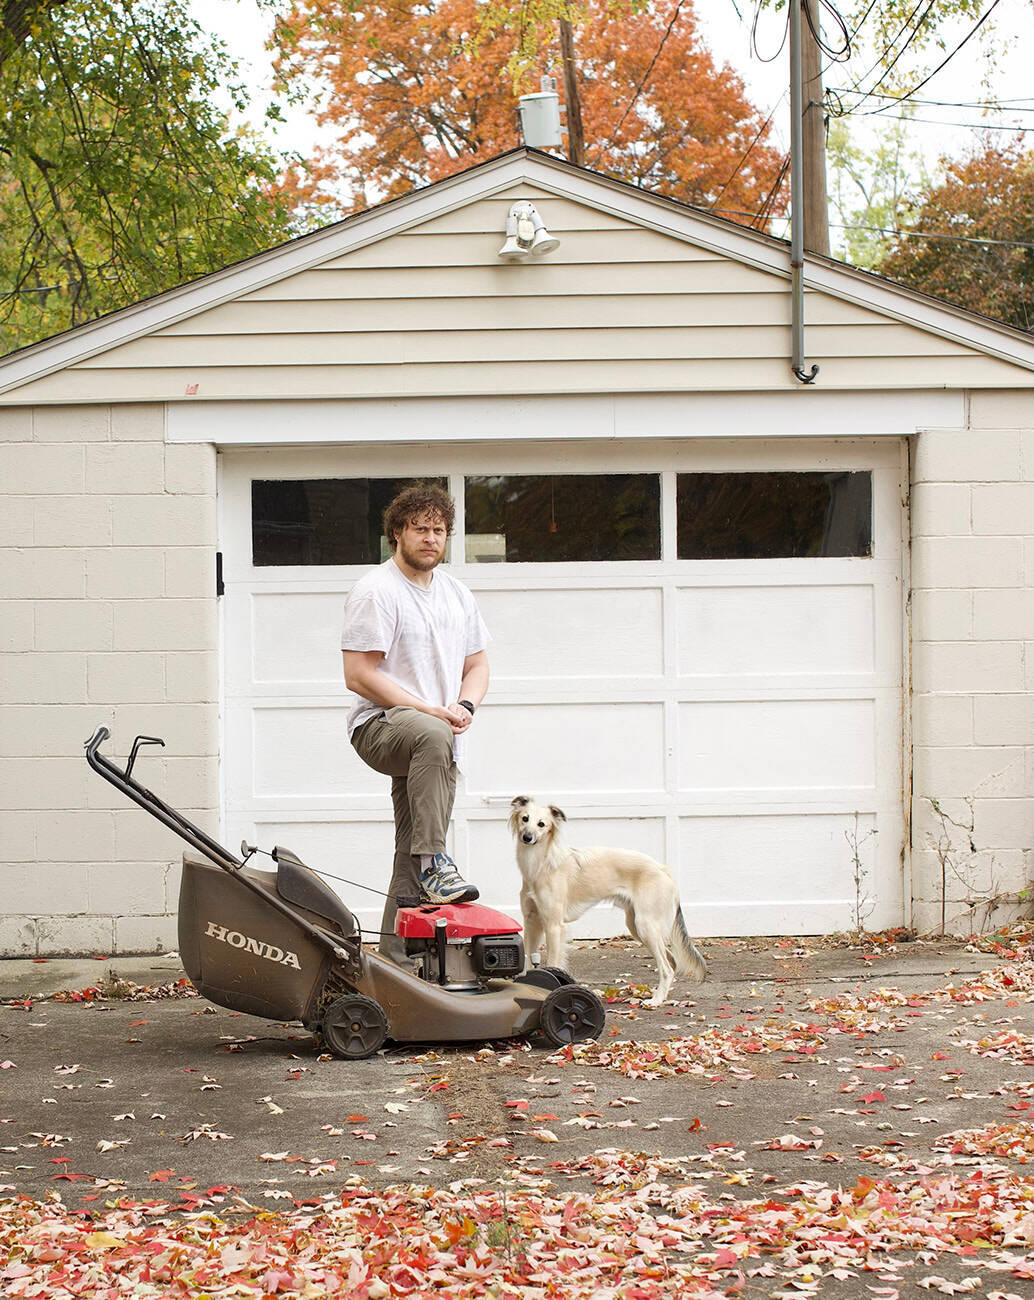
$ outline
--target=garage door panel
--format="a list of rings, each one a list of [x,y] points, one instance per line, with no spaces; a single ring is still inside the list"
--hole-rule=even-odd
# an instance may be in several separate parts
[[[347,739],[346,712],[344,707],[314,706],[257,707],[253,713],[252,779],[251,794],[255,799],[331,798],[352,795],[388,795],[390,779],[371,770],[356,756]]]
[[[490,652],[493,680],[540,678],[625,677],[660,676],[663,670],[663,593],[658,589],[609,588],[599,589],[477,590],[478,604],[493,636]]]
[[[702,909],[715,918],[737,900],[767,910],[791,905],[798,916],[818,905],[836,919],[836,928],[852,929],[856,896],[854,854],[862,865],[862,898],[875,907],[875,899],[866,897],[872,891],[878,853],[877,816],[873,811],[855,817],[851,814],[834,815],[703,817],[678,819],[681,869],[680,886],[688,917]],[[881,893],[879,904],[889,916],[900,910],[900,892],[891,889]]]
[[[551,803],[569,791],[662,791],[664,787],[664,712],[662,703],[612,703],[601,709],[596,703],[550,704],[493,705],[481,711],[469,737],[468,790],[475,795],[517,794],[536,789]]]
[[[873,589],[869,586],[757,586],[683,588],[677,592],[678,670],[681,676],[743,674],[770,677],[785,674],[814,674],[821,675],[866,673],[873,671]]]
[[[679,785],[682,790],[736,790],[874,788],[876,782],[874,701],[870,699],[848,700],[722,701],[684,703],[679,707],[680,738]]]
[[[339,592],[277,592],[255,593],[251,600],[252,642],[251,676],[253,683],[261,685],[281,685],[299,683],[337,685],[343,680],[340,647],[343,606],[343,595]]]

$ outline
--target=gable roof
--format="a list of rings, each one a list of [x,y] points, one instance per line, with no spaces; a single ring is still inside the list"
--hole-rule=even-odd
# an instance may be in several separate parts
[[[451,259],[482,276],[472,294],[485,296],[488,276],[507,313],[512,308],[515,268],[502,266],[495,256],[506,212],[501,201],[523,196],[563,204],[565,213],[592,213],[596,242],[583,219],[578,252],[558,255],[574,261],[577,274],[558,284],[559,266],[536,266],[534,281],[526,279],[520,288],[560,303],[576,284],[583,299],[605,298],[609,288],[625,296],[624,307],[640,292],[651,292],[636,260],[668,265],[655,288],[670,295],[691,292],[717,299],[730,292],[769,298],[778,293],[782,305],[762,322],[772,337],[756,349],[788,356],[789,345],[772,344],[789,320],[789,246],[783,241],[570,164],[551,155],[521,148],[374,208],[0,359],[0,397],[11,401],[184,400],[192,386],[179,383],[184,372],[217,363],[170,341],[194,332],[201,337],[218,319],[218,309],[247,302],[255,312],[260,301],[305,300],[309,295],[334,297],[321,288],[321,273],[380,270],[377,284],[366,274],[362,297],[368,322],[379,292],[399,297],[403,283],[408,300],[440,302],[454,292],[427,251],[429,240],[439,249],[448,243]],[[858,330],[874,325],[909,327],[904,333],[884,328],[873,351],[867,341],[860,354],[888,358],[888,362],[923,356],[923,365],[888,370],[890,386],[1031,385],[1034,372],[1034,337],[829,259],[809,258],[805,273],[808,296],[806,321],[818,303],[850,305],[854,341],[848,350],[858,350]],[[315,396],[335,394],[343,382],[342,365],[349,366],[347,395],[398,395],[402,391],[386,384],[383,364],[378,384],[359,376],[357,353],[350,350],[343,364],[328,345],[328,359],[321,363],[310,344],[295,355],[285,352],[283,367],[326,364],[325,391],[301,383],[302,392]],[[630,386],[693,388],[693,380],[680,370],[686,349],[680,341],[661,339],[655,331],[640,361],[652,364],[648,380],[641,366]],[[482,368],[472,390],[498,391],[498,371],[513,362],[502,350],[485,347],[470,354],[471,363]],[[633,251],[623,262],[594,260],[594,251],[619,232],[625,236],[639,232]],[[621,312],[610,322],[591,310],[586,320],[584,302],[567,324],[584,335],[600,322],[616,326]],[[416,344],[400,348],[401,360],[447,366],[455,359],[443,353],[437,363]],[[463,212],[491,204],[492,247],[487,243],[485,219],[464,224]],[[560,363],[579,361],[584,382],[596,387],[589,356],[556,357]],[[695,360],[709,364],[708,348],[725,349],[734,360],[728,341],[711,337]],[[507,315],[480,326],[475,322],[464,331],[462,322],[449,326],[468,335],[509,322]],[[242,374],[234,382],[249,396],[282,396],[287,389],[256,393]],[[408,235],[410,251],[391,257],[386,250],[389,240],[401,247]],[[422,377],[432,381],[420,391],[435,391],[442,378],[428,368]],[[155,360],[159,348],[170,355],[179,347],[186,361]],[[231,381],[207,396],[239,397]],[[976,361],[982,357],[999,364],[958,368],[960,358]],[[734,365],[717,386],[738,387]],[[110,377],[116,372],[137,376],[121,388]],[[251,338],[276,332],[268,323],[252,331]],[[362,328],[353,322],[346,329],[353,345]],[[745,340],[742,321],[730,319],[727,328],[740,330],[739,341]],[[670,354],[655,355],[657,343],[670,344]],[[673,319],[673,328],[686,329],[685,315]],[[169,383],[155,382],[152,376],[167,371]],[[851,387],[849,371],[845,368],[839,384]],[[627,343],[615,356],[636,355]],[[564,230],[549,219],[547,223],[564,239]],[[550,366],[539,357],[544,382]],[[107,389],[97,374],[110,371]],[[386,359],[376,354],[366,363],[371,366]],[[603,366],[612,372],[614,360],[602,358]],[[465,238],[473,252],[458,251]],[[519,316],[511,326],[516,332],[523,328]],[[844,347],[844,332],[832,352]],[[776,382],[761,377],[756,387]],[[1011,378],[1002,372],[1001,363],[1012,370]],[[606,375],[601,371],[598,382],[606,387]],[[226,361],[226,377],[235,368]],[[228,336],[228,326],[214,330]],[[339,337],[333,329],[323,339]],[[721,331],[720,319],[709,326]],[[778,385],[794,384],[784,376]]]

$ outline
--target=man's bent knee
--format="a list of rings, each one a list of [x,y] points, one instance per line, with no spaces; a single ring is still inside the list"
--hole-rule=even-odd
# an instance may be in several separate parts
[[[417,713],[417,718],[408,724],[414,741],[415,751],[427,755],[440,752],[442,756],[451,760],[454,740],[452,729],[444,720],[427,714]]]

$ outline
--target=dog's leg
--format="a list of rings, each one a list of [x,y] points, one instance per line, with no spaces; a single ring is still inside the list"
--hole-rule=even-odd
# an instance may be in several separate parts
[[[525,948],[527,958],[530,962],[533,955],[538,954],[542,947],[544,936],[544,929],[539,911],[533,900],[522,892],[521,899],[521,906],[523,919]]]
[[[648,922],[640,916],[637,923],[640,940],[649,950],[657,967],[658,975],[658,983],[653,995],[643,1004],[648,1007],[657,1007],[663,1004],[667,999],[674,981],[675,969],[668,955],[665,939],[661,927],[652,921]]]
[[[566,951],[564,923],[562,917],[559,921],[551,920],[545,927],[546,951],[546,965],[566,970]]]
[[[630,936],[637,941],[642,942],[641,938],[636,927],[634,906],[629,902],[624,908],[624,912],[626,923],[626,927]]]

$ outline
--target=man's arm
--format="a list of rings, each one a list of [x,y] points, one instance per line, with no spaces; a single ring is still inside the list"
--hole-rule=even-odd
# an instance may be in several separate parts
[[[464,662],[462,680],[458,698],[467,700],[476,706],[480,705],[488,689],[490,674],[487,652],[483,650],[468,656]]]
[[[470,716],[467,711],[455,704],[448,709],[431,705],[408,692],[379,670],[379,666],[384,657],[381,651],[357,651],[343,650],[344,680],[349,690],[385,708],[407,706],[446,721],[455,732],[463,730],[469,725]],[[486,663],[485,689],[487,689],[487,667]]]

